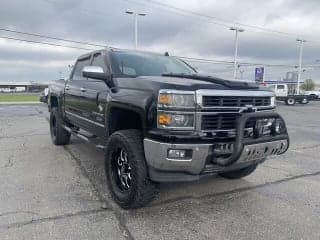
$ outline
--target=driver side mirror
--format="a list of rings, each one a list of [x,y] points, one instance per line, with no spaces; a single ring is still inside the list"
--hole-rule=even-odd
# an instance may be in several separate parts
[[[82,71],[82,73],[83,77],[95,79],[102,80],[109,80],[107,79],[111,76],[109,74],[105,73],[105,72],[102,67],[98,66],[85,66]]]

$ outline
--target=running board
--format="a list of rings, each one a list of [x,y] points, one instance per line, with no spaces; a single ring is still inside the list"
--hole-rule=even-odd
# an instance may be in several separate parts
[[[96,148],[104,150],[105,148],[106,147],[100,144],[97,144],[98,141],[94,141],[97,140],[97,136],[93,135],[89,136],[82,134],[78,131],[72,129],[72,128],[65,126],[63,126],[64,129],[73,135],[87,142],[92,143],[94,144]]]

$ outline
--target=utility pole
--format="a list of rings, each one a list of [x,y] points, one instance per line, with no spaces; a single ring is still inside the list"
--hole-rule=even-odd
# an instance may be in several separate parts
[[[138,16],[146,16],[146,14],[144,13],[140,13],[128,10],[124,13],[131,15],[134,15],[134,35],[135,49],[139,48],[138,47]]]
[[[233,76],[235,80],[237,76],[237,64],[238,48],[238,33],[244,32],[244,29],[237,27],[230,27],[230,28],[231,31],[235,31],[235,42],[234,59],[234,72]]]
[[[304,43],[306,43],[306,40],[302,39],[296,39],[296,41],[300,43],[299,58],[299,65],[298,74],[297,91],[298,96],[300,93],[300,85],[301,77],[302,69],[302,65],[303,49]]]

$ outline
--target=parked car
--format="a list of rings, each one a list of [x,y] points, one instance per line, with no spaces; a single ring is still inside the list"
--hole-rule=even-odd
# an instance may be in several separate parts
[[[49,88],[45,88],[40,94],[40,102],[47,103],[48,103],[48,100]]]
[[[105,49],[85,54],[78,58],[69,79],[65,81],[57,81],[50,86],[49,96],[50,130],[53,143],[57,145],[65,145],[69,143],[71,134],[93,143],[99,148],[105,148],[105,167],[108,186],[113,197],[120,206],[126,209],[144,206],[154,198],[158,191],[158,183],[168,182],[195,181],[205,176],[217,174],[229,179],[236,179],[244,177],[254,172],[258,165],[264,162],[268,156],[284,154],[289,146],[289,138],[284,120],[275,110],[275,97],[273,91],[260,89],[256,83],[238,82],[200,75],[191,67],[177,58],[159,54],[115,49]]]
[[[311,91],[305,91],[304,94],[311,97],[311,98],[315,99],[319,99],[320,97],[320,91],[318,90],[315,90]]]

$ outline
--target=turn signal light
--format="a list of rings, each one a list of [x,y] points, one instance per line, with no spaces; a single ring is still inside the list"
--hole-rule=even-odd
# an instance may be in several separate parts
[[[158,123],[161,125],[169,125],[171,122],[171,116],[166,114],[159,114],[158,117]]]
[[[160,94],[159,97],[159,104],[168,105],[172,103],[172,96],[167,94]]]

